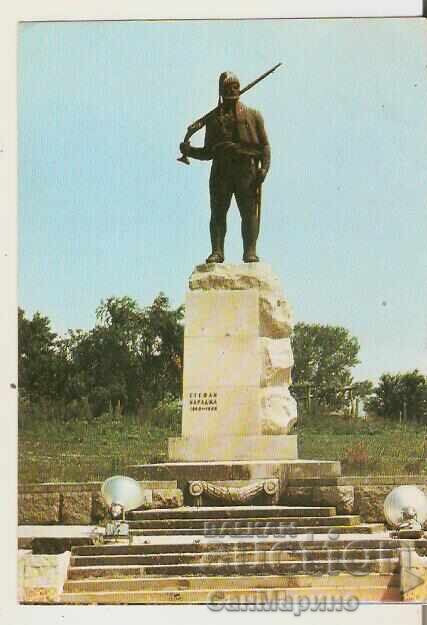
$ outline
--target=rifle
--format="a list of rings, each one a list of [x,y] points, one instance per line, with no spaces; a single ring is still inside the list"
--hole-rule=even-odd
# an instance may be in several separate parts
[[[215,114],[218,110],[218,106],[217,106],[206,114],[188,126],[183,142],[188,143],[192,135],[199,130],[205,126],[208,119]],[[275,71],[283,63],[278,63],[272,68],[244,87],[239,93],[240,96],[245,93],[259,82]],[[190,164],[188,157],[183,155],[177,159],[178,161],[188,165]]]

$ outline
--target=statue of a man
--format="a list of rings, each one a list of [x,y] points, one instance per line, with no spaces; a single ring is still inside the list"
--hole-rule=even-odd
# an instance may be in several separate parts
[[[245,106],[239,101],[240,83],[236,75],[230,72],[223,72],[219,78],[219,101],[215,114],[207,118],[204,147],[198,149],[185,142],[180,144],[181,154],[200,160],[213,160],[210,177],[210,200],[211,208],[210,231],[212,252],[206,260],[207,263],[222,263],[224,259],[224,242],[226,231],[226,216],[234,193],[242,221],[243,257],[244,262],[257,262],[256,244],[260,226],[261,186],[267,174],[270,164],[270,147],[261,114],[257,111]]]

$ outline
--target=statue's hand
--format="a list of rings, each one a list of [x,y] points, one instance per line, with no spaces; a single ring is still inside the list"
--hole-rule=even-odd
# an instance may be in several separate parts
[[[181,142],[180,145],[180,149],[181,153],[185,156],[189,156],[191,151],[191,147],[189,142]]]
[[[265,169],[262,168],[257,170],[256,180],[257,184],[262,184],[266,178],[267,172]]]
[[[238,146],[238,144],[232,141],[226,141],[222,143],[222,148],[226,150],[237,150]]]

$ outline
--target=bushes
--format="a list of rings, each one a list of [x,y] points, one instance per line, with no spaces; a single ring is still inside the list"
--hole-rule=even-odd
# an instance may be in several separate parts
[[[368,446],[365,442],[359,440],[348,447],[345,451],[345,455],[342,459],[342,469],[345,474],[358,474],[375,473],[379,466],[379,457],[371,457]]]
[[[113,403],[109,398],[109,394],[102,392],[106,389],[98,389],[96,397],[91,396],[91,401],[85,397],[81,399],[74,399],[67,403],[60,401],[42,399],[37,402],[32,402],[25,398],[20,398],[18,406],[18,423],[20,429],[27,429],[39,423],[50,422],[54,424],[73,421],[84,424],[105,419],[118,422],[135,422],[151,424],[160,428],[179,428],[181,418],[182,402],[172,397],[168,397],[153,407],[148,404],[140,404],[137,415],[125,414],[120,399]]]
[[[89,395],[90,399],[90,405],[93,416],[96,418],[103,414],[111,412],[111,408],[110,393],[108,389],[104,387],[95,387]]]
[[[160,402],[150,413],[150,422],[155,423],[158,427],[173,428],[179,428],[181,422],[182,402],[171,397]]]

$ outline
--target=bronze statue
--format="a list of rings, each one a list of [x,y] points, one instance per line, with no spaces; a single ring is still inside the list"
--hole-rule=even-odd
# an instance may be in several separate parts
[[[206,260],[207,263],[222,263],[224,259],[224,242],[226,231],[226,216],[234,193],[242,220],[243,256],[244,262],[259,262],[256,246],[260,226],[261,188],[270,167],[270,147],[261,113],[242,104],[239,100],[239,96],[277,68],[279,64],[241,90],[239,80],[236,75],[230,72],[223,72],[219,78],[219,100],[216,108],[189,127],[185,139],[179,146],[183,156],[178,160],[189,164],[188,157],[200,160],[213,160],[210,177],[210,200],[211,208],[210,233],[212,252]],[[206,124],[204,147],[198,148],[190,145],[188,137]]]

